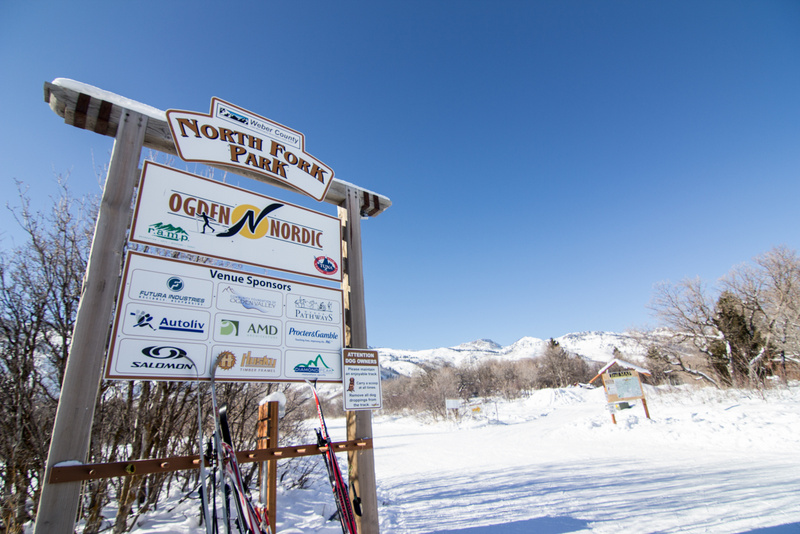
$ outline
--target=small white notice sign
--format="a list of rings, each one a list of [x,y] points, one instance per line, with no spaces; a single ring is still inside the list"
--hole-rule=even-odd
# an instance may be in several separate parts
[[[348,411],[359,410],[371,410],[380,409],[382,405],[382,398],[378,354],[377,350],[345,348],[343,352],[343,408]]]

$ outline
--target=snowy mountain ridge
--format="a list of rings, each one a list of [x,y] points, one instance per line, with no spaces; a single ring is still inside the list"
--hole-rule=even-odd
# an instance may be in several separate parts
[[[519,360],[525,358],[535,358],[542,355],[549,341],[532,337],[523,337],[510,345],[503,346],[489,339],[480,339],[451,347],[417,350],[406,350],[386,348],[377,348],[385,378],[397,375],[408,376],[425,366],[460,365],[475,363],[489,359]],[[567,334],[554,339],[567,351],[591,361],[606,362],[618,356],[615,349],[621,353],[623,359],[629,359],[633,363],[643,361],[646,345],[639,334],[592,331]]]

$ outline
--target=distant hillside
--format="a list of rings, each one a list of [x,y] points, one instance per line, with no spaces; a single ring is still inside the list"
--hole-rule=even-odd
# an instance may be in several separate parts
[[[381,365],[385,377],[397,375],[409,376],[423,365],[441,366],[449,363],[456,366],[469,363],[475,363],[488,359],[499,359],[516,360],[524,358],[536,358],[542,354],[549,340],[545,340],[531,337],[524,337],[514,343],[504,347],[491,340],[482,339],[450,347],[411,351],[387,348],[378,348]],[[645,349],[639,342],[639,338],[633,334],[626,334],[603,332],[582,332],[568,334],[554,339],[567,351],[591,361],[606,362],[615,357],[614,352],[615,348],[622,352],[622,359],[629,359],[633,363],[643,361]]]

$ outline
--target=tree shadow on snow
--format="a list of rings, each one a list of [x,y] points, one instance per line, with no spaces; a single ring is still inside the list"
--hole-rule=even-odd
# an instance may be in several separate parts
[[[770,527],[759,528],[748,531],[746,534],[796,534],[800,533],[800,523],[793,523],[787,524],[774,526]]]
[[[534,532],[538,534],[566,534],[589,529],[588,522],[569,517],[541,517],[532,519],[500,524],[472,527],[454,530],[442,530],[436,531],[432,534],[496,534],[501,531],[504,534],[529,534]]]

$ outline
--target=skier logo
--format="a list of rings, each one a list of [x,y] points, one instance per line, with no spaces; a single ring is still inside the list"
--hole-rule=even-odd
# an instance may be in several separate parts
[[[138,310],[129,314],[135,317],[136,321],[134,328],[141,327],[148,327],[152,330],[156,330],[152,325],[153,316],[143,311]]]
[[[201,212],[200,215],[204,222],[201,233],[205,234],[206,228],[210,229],[211,233],[215,233],[213,226],[209,223],[212,221],[216,222],[216,220],[208,215],[206,212]]]

